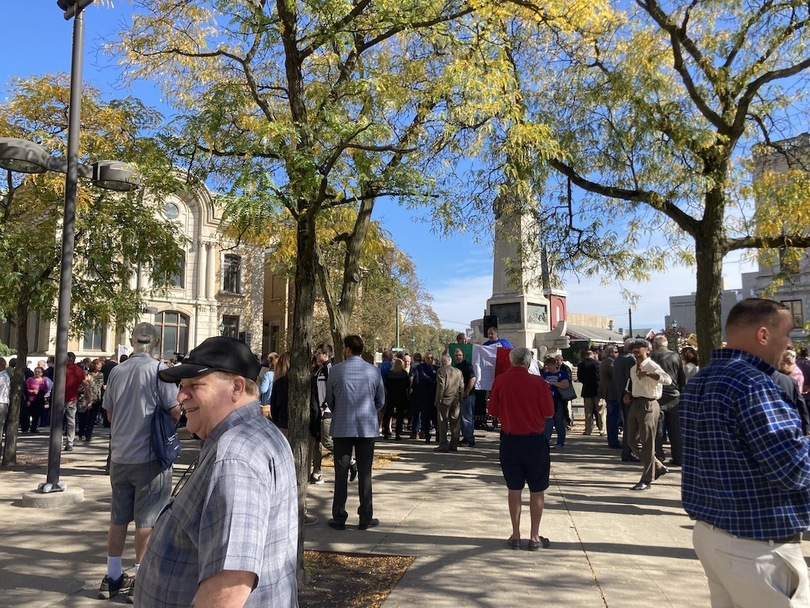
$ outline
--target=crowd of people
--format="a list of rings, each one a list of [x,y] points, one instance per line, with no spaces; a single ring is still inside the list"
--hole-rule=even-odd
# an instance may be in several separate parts
[[[361,336],[344,337],[341,362],[335,362],[332,346],[323,342],[314,349],[311,361],[306,475],[312,485],[325,483],[321,460],[330,452],[334,461],[334,490],[329,527],[343,532],[349,524],[349,482],[358,480],[357,530],[379,526],[373,507],[372,466],[378,440],[435,442],[435,452],[458,452],[463,445],[474,447],[477,405],[482,400],[500,438],[499,460],[505,484],[511,529],[507,547],[535,551],[552,545],[539,531],[554,450],[564,449],[575,424],[570,407],[577,379],[584,407],[581,434],[598,434],[627,461],[639,462],[641,475],[631,490],[646,491],[673,466],[682,468],[683,506],[695,521],[694,546],[708,577],[713,606],[798,606],[810,599],[810,583],[798,543],[810,524],[810,419],[806,404],[810,366],[806,350],[793,351],[789,336],[793,321],[784,305],[754,298],[737,304],[727,320],[728,347],[711,353],[711,362],[701,369],[697,351],[689,345],[675,353],[663,334],[585,350],[575,368],[558,353],[535,362],[531,349],[511,345],[491,329],[487,343],[509,349],[509,366],[495,375],[490,391],[476,391],[476,370],[465,354],[466,335],[441,355],[386,351],[378,368],[367,356]],[[205,340],[176,365],[158,361],[160,334],[152,324],[141,323],[132,330],[133,355],[126,361],[68,359],[64,425],[65,450],[72,449],[75,436],[89,442],[101,411],[111,426],[110,453],[111,514],[107,540],[107,570],[97,595],[104,600],[120,594],[143,606],[295,606],[297,599],[296,567],[299,523],[315,523],[297,480],[290,441],[290,353],[271,353],[259,360],[242,341],[220,336]],[[161,466],[152,449],[150,422],[161,407],[177,422],[184,412],[188,431],[202,441],[200,454],[173,489],[171,467]],[[46,420],[53,373],[52,361],[45,361],[27,374],[21,430],[34,433]],[[127,573],[122,564],[128,526],[135,522],[133,574]],[[529,540],[521,538],[522,492],[529,486]],[[7,395],[8,371],[0,358],[0,414]],[[762,571],[754,566],[766,558],[772,566]]]
[[[92,441],[95,426],[99,424],[110,425],[102,413],[101,403],[108,375],[117,362],[115,357],[85,358],[77,363],[75,354],[70,351],[67,355],[65,386],[64,409],[62,424],[65,451],[73,451],[76,438],[85,443]],[[24,382],[20,397],[19,431],[23,433],[38,434],[41,428],[50,428],[54,366],[54,357],[50,356],[45,359],[39,360],[33,368],[26,367],[23,372]],[[0,429],[5,429],[8,418],[11,390],[11,377],[18,363],[13,356],[8,362],[0,357]],[[121,358],[126,361],[126,354]]]

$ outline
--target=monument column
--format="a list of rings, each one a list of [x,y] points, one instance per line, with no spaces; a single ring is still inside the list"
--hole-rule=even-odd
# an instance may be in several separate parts
[[[567,346],[564,320],[555,326],[551,322],[550,302],[544,293],[539,241],[540,230],[533,211],[517,203],[507,205],[495,203],[493,278],[493,295],[487,301],[487,314],[497,316],[499,335],[509,340],[515,347],[522,346],[536,349],[543,352]]]

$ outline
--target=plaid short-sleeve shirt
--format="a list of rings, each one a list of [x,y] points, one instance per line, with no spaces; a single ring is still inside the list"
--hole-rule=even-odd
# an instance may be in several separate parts
[[[256,573],[257,583],[244,606],[249,607],[297,607],[296,561],[298,528],[296,480],[291,449],[281,432],[261,414],[258,401],[231,412],[215,429],[202,446],[197,466],[188,481],[157,521],[140,568],[136,584],[136,603],[153,608],[191,606],[199,584],[224,570],[240,570]]]

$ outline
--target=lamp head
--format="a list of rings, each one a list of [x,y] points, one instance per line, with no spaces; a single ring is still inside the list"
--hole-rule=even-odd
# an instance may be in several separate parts
[[[42,173],[47,170],[50,156],[46,150],[36,143],[16,138],[0,138],[0,167],[14,172],[25,173]]]
[[[93,180],[96,185],[102,188],[122,192],[132,191],[139,187],[139,180],[130,166],[123,162],[106,160],[93,163]]]

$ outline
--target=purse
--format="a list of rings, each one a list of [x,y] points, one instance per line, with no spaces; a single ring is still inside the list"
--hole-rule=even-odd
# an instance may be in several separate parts
[[[569,379],[569,386],[565,389],[557,387],[558,392],[561,398],[565,401],[571,401],[577,398],[576,392]]]

